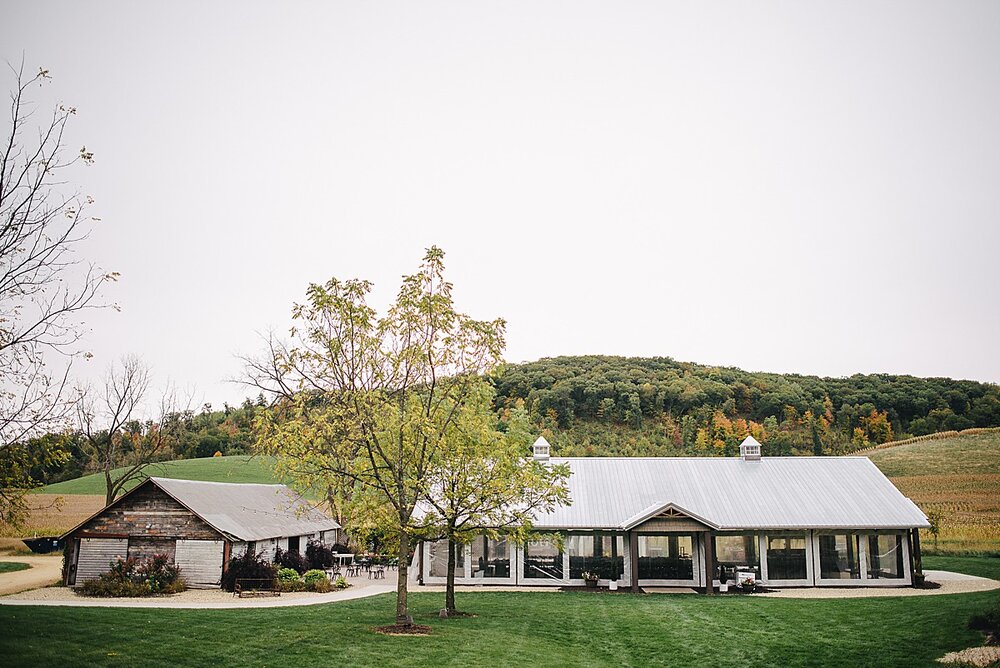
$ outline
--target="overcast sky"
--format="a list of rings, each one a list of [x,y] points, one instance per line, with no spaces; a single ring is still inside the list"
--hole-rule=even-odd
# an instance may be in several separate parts
[[[96,199],[93,213],[103,219],[82,254],[123,277],[108,293],[123,309],[89,317],[91,359],[79,372],[97,375],[121,353],[138,353],[152,364],[158,379],[197,389],[199,401],[238,402],[248,391],[224,381],[240,372],[235,354],[259,348],[255,332],[288,328],[290,307],[312,282],[360,276],[376,282],[375,303],[385,304],[431,244],[442,246],[459,307],[479,318],[506,317],[510,362],[573,354],[659,356],[749,369],[840,376],[862,371],[1000,380],[1000,6],[999,2],[550,2],[356,3],[60,2],[0,0],[0,58],[50,70],[54,80],[35,97],[44,105],[60,99],[79,108],[69,141],[94,151],[97,163],[74,173],[73,182]]]

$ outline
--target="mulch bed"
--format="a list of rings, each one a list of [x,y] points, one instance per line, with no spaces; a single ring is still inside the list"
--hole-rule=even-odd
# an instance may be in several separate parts
[[[373,631],[380,634],[394,636],[418,636],[429,635],[432,631],[432,627],[418,624],[406,625],[394,624],[384,626],[374,627]]]

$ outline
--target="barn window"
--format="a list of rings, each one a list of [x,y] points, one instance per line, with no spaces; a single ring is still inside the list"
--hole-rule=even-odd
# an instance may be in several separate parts
[[[849,534],[819,535],[820,565],[820,579],[860,579],[859,539],[857,535]]]
[[[766,536],[768,580],[804,580],[807,576],[806,538],[804,534]]]
[[[693,547],[694,543],[692,534],[678,534],[644,535],[640,534],[638,538],[639,560],[639,579],[690,581],[694,579]]]
[[[903,554],[901,536],[897,534],[891,535],[869,535],[867,549],[867,573],[869,579],[888,579],[903,578],[905,574],[903,564]]]

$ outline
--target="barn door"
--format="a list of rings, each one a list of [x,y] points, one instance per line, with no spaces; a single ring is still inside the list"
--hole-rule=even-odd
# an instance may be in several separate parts
[[[79,585],[96,578],[101,574],[107,572],[113,562],[119,559],[123,560],[127,559],[128,543],[128,538],[81,538],[80,543],[75,584]]]
[[[223,561],[223,541],[195,540],[180,540],[176,542],[175,562],[181,571],[181,577],[190,585],[219,585],[221,580]]]

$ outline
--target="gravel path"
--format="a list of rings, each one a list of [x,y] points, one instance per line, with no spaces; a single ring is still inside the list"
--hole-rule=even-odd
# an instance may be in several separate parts
[[[88,607],[117,607],[183,609],[235,609],[283,607],[312,605],[363,598],[394,591],[394,585],[380,582],[371,584],[357,584],[347,589],[323,594],[303,592],[284,593],[277,597],[255,598],[236,598],[231,593],[216,589],[190,590],[177,594],[162,597],[106,599],[83,597],[66,587],[49,587],[0,598],[0,605],[22,605]]]
[[[311,605],[362,598],[395,591],[394,579],[375,581],[359,578],[353,580],[350,589],[324,594],[302,592],[285,593],[278,597],[240,599],[218,589],[194,589],[166,597],[119,599],[96,599],[79,596],[71,589],[63,587],[48,587],[0,597],[0,605],[31,605],[54,606],[219,609],[269,608]],[[985,578],[943,571],[926,571],[927,579],[942,586],[934,589],[896,588],[807,588],[787,589],[754,595],[760,597],[815,599],[920,596],[979,592],[1000,589],[1000,582]],[[457,591],[465,592],[486,591],[523,591],[558,592],[559,588],[547,587],[482,586],[458,586]],[[44,578],[46,585],[58,578],[59,558],[43,557],[11,557],[2,559],[13,561],[37,559],[56,562],[55,576]],[[443,586],[412,587],[410,591],[421,592],[445,591]],[[0,583],[7,577],[32,572],[35,568],[1,576]],[[663,589],[662,593],[676,593],[672,590]],[[688,594],[694,590],[682,590]]]
[[[938,588],[929,589],[908,587],[891,587],[887,588],[869,587],[824,587],[787,589],[755,595],[764,597],[795,598],[807,599],[889,597],[938,595],[980,592],[1000,589],[1000,582],[986,578],[952,572],[927,570],[925,573],[927,581],[942,585]]]
[[[4,556],[0,557],[0,561],[24,563],[29,564],[31,568],[24,570],[0,574],[0,596],[51,585],[61,578],[62,557],[60,553],[56,556],[29,555]]]

